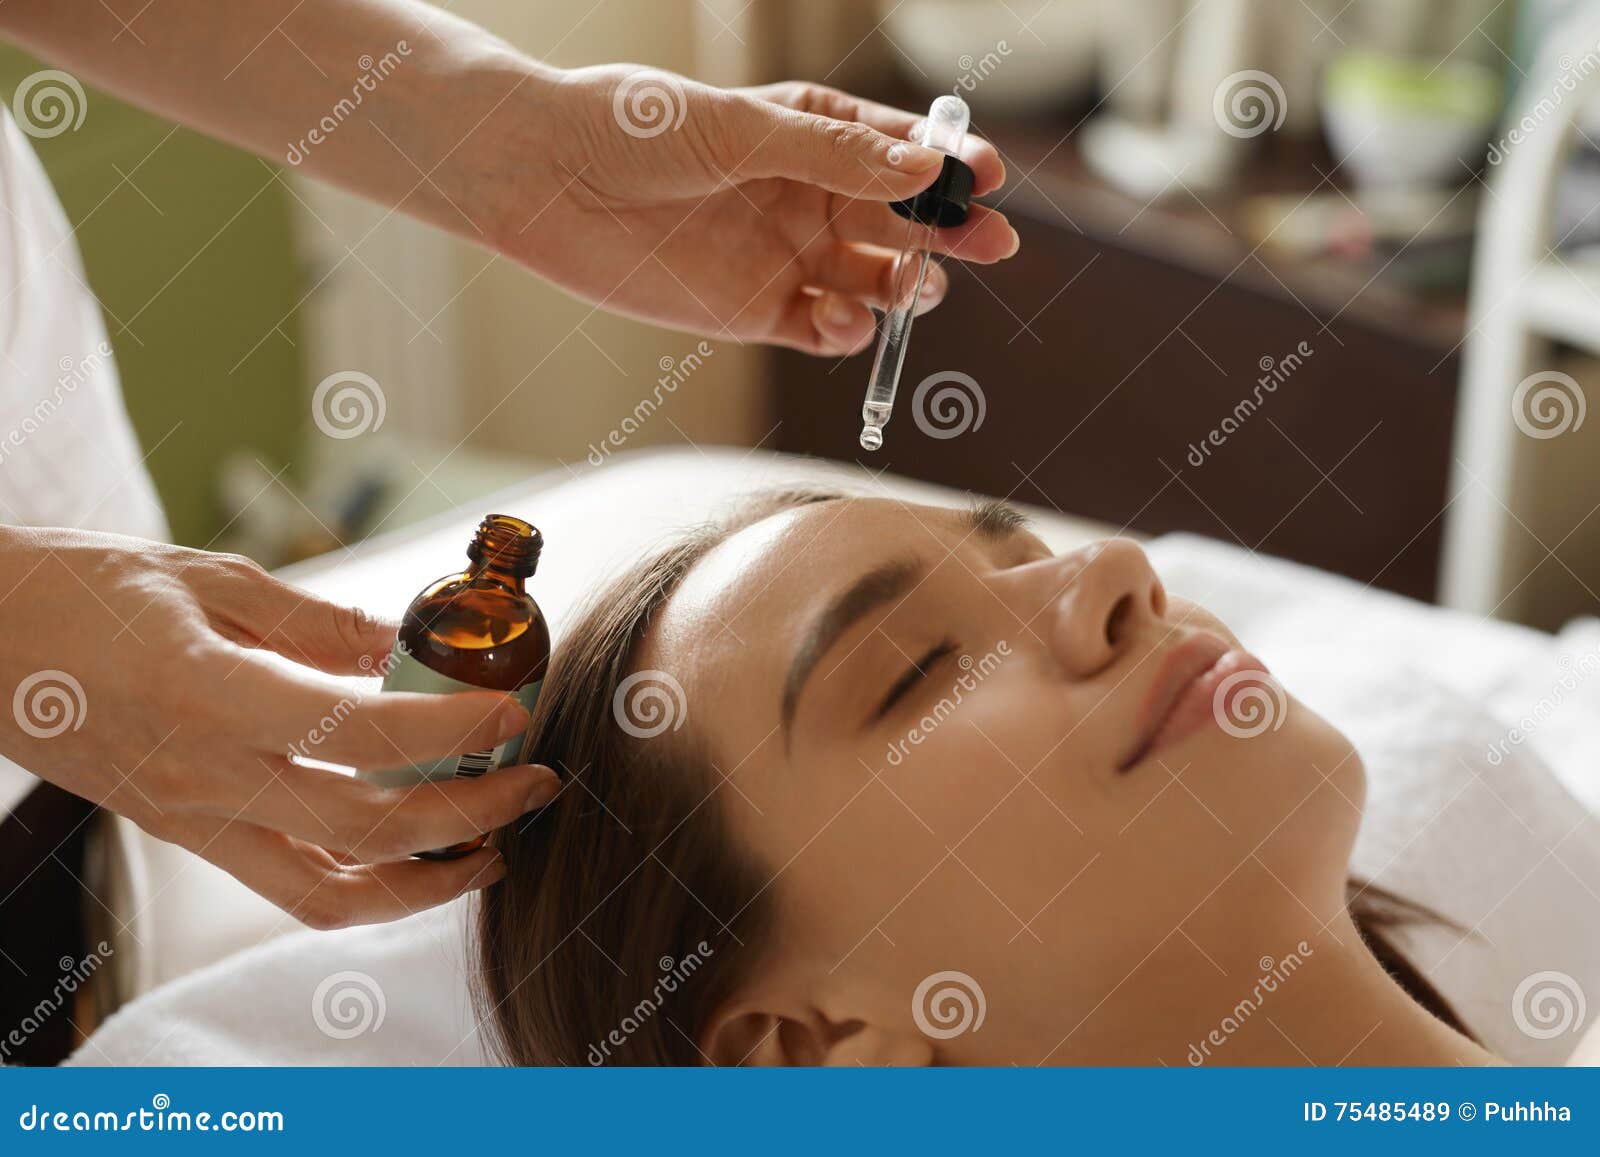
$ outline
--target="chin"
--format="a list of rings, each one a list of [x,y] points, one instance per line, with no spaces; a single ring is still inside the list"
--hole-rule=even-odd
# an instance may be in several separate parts
[[[1237,745],[1248,749],[1252,773],[1262,777],[1263,808],[1257,819],[1265,824],[1258,837],[1279,853],[1272,859],[1288,858],[1284,870],[1301,876],[1308,885],[1325,877],[1343,882],[1365,805],[1366,779],[1364,764],[1350,740],[1336,727],[1292,698],[1282,727]]]
[[[1289,720],[1282,731],[1286,745],[1299,754],[1298,759],[1305,767],[1307,786],[1326,778],[1328,785],[1341,791],[1357,809],[1364,807],[1366,784],[1365,768],[1359,753],[1346,735],[1332,724],[1297,700],[1290,699]]]

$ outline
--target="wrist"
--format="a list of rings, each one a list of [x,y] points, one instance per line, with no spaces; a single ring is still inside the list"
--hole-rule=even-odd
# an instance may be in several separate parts
[[[559,147],[563,71],[508,50],[471,61],[438,95],[443,107],[459,110],[451,119],[457,144],[434,176],[447,200],[448,227],[496,251],[514,256],[531,218],[556,197],[570,175],[561,173],[563,151]]]
[[[418,63],[418,82],[407,86],[379,127],[408,162],[403,179],[415,186],[400,204],[408,211],[466,239],[500,251],[526,226],[528,217],[561,187],[550,152],[557,115],[553,111],[562,71],[539,62],[496,39],[486,36],[465,50],[456,45],[443,60],[437,53]]]

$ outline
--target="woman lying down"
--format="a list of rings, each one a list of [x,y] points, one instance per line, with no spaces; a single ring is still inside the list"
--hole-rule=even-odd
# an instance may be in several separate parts
[[[1349,878],[1349,861],[1364,801],[1364,766],[1346,736],[1284,693],[1207,610],[1167,595],[1139,546],[1118,539],[1055,556],[1003,505],[963,511],[817,493],[783,493],[754,500],[735,519],[666,548],[617,579],[567,628],[535,719],[533,754],[569,781],[558,800],[499,837],[509,872],[483,899],[478,932],[480,1011],[505,1060],[520,1064],[1481,1064],[1495,1062],[1432,986],[1385,943],[1386,926],[1443,918]],[[1285,713],[1276,729],[1242,726],[1260,711]]]

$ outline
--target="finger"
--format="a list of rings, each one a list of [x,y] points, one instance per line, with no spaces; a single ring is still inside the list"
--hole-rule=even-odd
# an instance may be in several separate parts
[[[239,776],[238,794],[249,792],[245,799],[209,802],[205,810],[226,817],[235,816],[365,863],[401,860],[413,854],[465,842],[506,825],[554,800],[561,790],[561,781],[550,768],[539,766],[506,767],[482,776],[419,783],[411,787],[382,787],[336,772],[304,767],[286,760],[261,760],[259,773]]]
[[[856,299],[880,310],[899,304],[898,297],[909,298],[915,274],[915,265],[905,267],[903,287],[897,291],[897,272],[902,272],[898,255],[881,249],[871,249],[848,245],[834,245],[821,248],[807,273],[807,279],[815,288]],[[948,275],[937,263],[929,263],[920,288],[917,309],[919,315],[942,300],[948,288]]]
[[[966,261],[986,264],[1009,258],[1019,249],[1019,238],[1003,213],[974,203],[969,207],[967,220],[961,225],[935,229],[933,233],[934,252]],[[834,236],[846,242],[872,245],[897,250],[905,247],[908,223],[883,204],[857,199],[836,205],[830,214]]]
[[[246,823],[218,821],[216,829],[189,849],[228,873],[253,891],[308,926],[324,930],[390,921],[432,908],[504,878],[505,864],[497,852],[484,848],[454,860],[354,866],[342,864],[323,849]]]
[[[242,646],[269,649],[297,662],[336,674],[371,674],[394,646],[396,627],[360,609],[330,602],[267,574],[253,561],[236,556],[214,555],[186,571],[186,579],[219,633]]]
[[[860,98],[833,88],[804,82],[789,82],[743,90],[750,95],[810,113],[848,122],[859,122],[898,140],[907,140],[921,119],[921,115]],[[960,152],[961,157],[974,171],[974,195],[982,196],[1002,186],[1006,176],[1005,166],[997,150],[991,143],[968,132]]]
[[[872,342],[876,322],[870,309],[858,300],[833,293],[808,293],[801,291],[793,297],[780,316],[773,340],[808,353],[843,357],[863,350]]]
[[[865,125],[802,112],[767,101],[736,95],[718,108],[724,124],[719,126],[711,147],[720,149],[719,165],[735,179],[781,178],[805,182],[837,193],[880,201],[907,199],[928,186],[938,176],[942,153],[883,134]]]
[[[528,712],[509,695],[491,691],[438,694],[393,691],[364,694],[347,684],[264,658],[253,651],[240,651],[228,694],[228,719],[258,751],[276,756],[290,751],[308,758],[367,770],[422,765],[445,757],[494,747],[527,729]]]

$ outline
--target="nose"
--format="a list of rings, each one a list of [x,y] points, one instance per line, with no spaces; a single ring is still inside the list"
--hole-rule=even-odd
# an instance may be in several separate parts
[[[1039,621],[1049,624],[1048,633],[1041,632],[1070,678],[1089,678],[1110,665],[1166,613],[1166,594],[1143,549],[1131,540],[1118,538],[1101,541],[1064,554],[1043,565],[1046,572],[1034,577],[1048,600]]]

